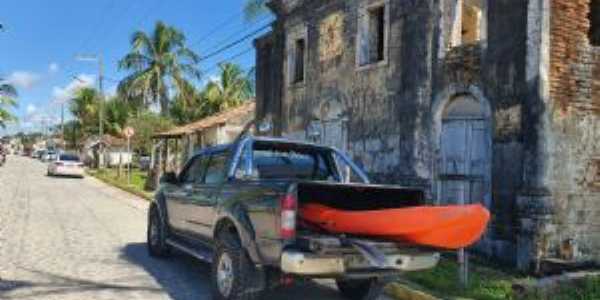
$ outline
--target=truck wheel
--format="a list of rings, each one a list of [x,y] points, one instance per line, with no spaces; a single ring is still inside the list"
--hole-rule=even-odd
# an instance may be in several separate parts
[[[163,220],[160,216],[157,209],[154,207],[152,207],[149,214],[147,234],[147,248],[150,256],[157,257],[165,257],[169,256],[171,250],[169,246],[166,242],[167,230],[165,224]]]
[[[224,234],[219,236],[216,242],[216,248],[212,263],[211,282],[211,291],[214,299],[221,300],[253,300],[258,298],[260,293],[251,285],[254,278],[253,265],[241,244],[237,238],[231,234]]]
[[[384,282],[376,278],[371,279],[357,280],[336,280],[336,283],[341,294],[346,298],[352,300],[374,300],[379,298],[382,293],[385,286]]]

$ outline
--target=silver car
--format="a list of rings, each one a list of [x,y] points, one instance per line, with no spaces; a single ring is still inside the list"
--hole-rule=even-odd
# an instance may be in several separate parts
[[[79,156],[72,154],[60,154],[55,156],[57,157],[48,164],[47,175],[50,176],[65,176],[84,177],[84,164],[80,160]]]

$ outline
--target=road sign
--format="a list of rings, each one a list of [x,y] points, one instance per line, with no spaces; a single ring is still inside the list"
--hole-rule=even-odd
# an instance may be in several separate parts
[[[123,131],[124,136],[129,139],[130,138],[135,135],[135,130],[131,127],[126,127]]]

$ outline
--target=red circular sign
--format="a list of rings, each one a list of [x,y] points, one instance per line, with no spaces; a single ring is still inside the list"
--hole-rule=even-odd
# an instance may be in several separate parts
[[[124,136],[127,138],[131,138],[135,134],[135,130],[131,127],[126,127],[123,131]]]

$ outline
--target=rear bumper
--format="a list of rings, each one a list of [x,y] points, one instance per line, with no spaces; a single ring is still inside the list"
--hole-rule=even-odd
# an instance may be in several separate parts
[[[384,271],[397,272],[405,272],[423,270],[433,268],[438,264],[440,257],[439,253],[406,253],[390,254],[386,255],[384,266],[374,267],[364,258],[360,255],[344,255],[328,256],[298,251],[288,250],[283,252],[281,259],[281,268],[284,273],[307,276],[347,276],[357,273],[363,274],[371,272],[374,274]]]
[[[84,169],[82,168],[66,168],[62,167],[64,168],[56,168],[50,171],[53,175],[66,176],[76,176],[80,177],[84,176]]]

